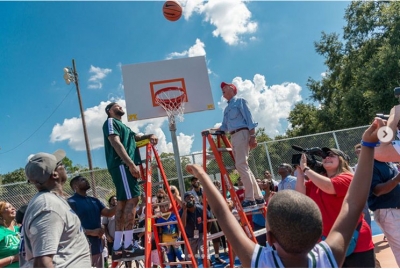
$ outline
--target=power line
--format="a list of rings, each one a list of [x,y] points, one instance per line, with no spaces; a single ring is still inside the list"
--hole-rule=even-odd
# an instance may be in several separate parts
[[[65,100],[67,98],[74,88],[74,87],[71,86],[70,88],[71,88],[70,90],[61,101],[58,105],[52,112],[45,120],[35,131],[19,144],[13,148],[10,149],[4,152],[0,152],[0,155],[5,154],[14,150],[23,144],[27,141],[43,126],[51,117],[58,109]]]

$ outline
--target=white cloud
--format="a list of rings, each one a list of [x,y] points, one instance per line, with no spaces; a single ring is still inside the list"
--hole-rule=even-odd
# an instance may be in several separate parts
[[[205,45],[200,39],[196,39],[196,40],[195,44],[188,49],[181,52],[173,52],[168,55],[167,58],[168,59],[183,57],[189,56],[187,57],[206,56]]]
[[[281,124],[281,120],[286,120],[294,104],[302,100],[300,93],[302,89],[298,84],[286,82],[279,85],[266,86],[267,85],[264,75],[256,74],[253,79],[253,81],[248,80],[244,80],[240,77],[235,77],[232,82],[238,89],[237,97],[242,97],[247,100],[249,106],[253,116],[260,126],[265,126],[265,131],[269,136],[274,137],[279,134],[282,134],[285,128]],[[223,109],[227,106],[226,100],[222,97],[220,102],[218,102],[218,106]]]
[[[179,133],[179,135],[177,135],[178,147],[180,156],[181,155],[188,155],[191,153],[191,149],[194,141],[194,135],[189,136],[182,133]],[[173,146],[172,142],[170,142],[166,144],[167,148],[166,152],[174,152],[173,150]]]
[[[181,1],[179,2],[184,6],[183,13],[185,19],[188,20],[193,13],[198,13],[204,16],[204,20],[217,28],[212,32],[215,37],[221,37],[228,45],[236,45],[245,41],[242,36],[256,32],[257,28],[257,22],[251,20],[251,13],[247,7],[244,0],[210,0],[208,1],[193,0]],[[250,37],[250,39],[254,39],[254,37]]]
[[[88,88],[91,89],[100,89],[102,88],[102,84],[101,82],[108,74],[112,72],[112,70],[107,68],[94,67],[92,64],[89,70],[89,73],[93,73],[92,74],[88,81],[89,83]]]
[[[67,141],[71,149],[78,151],[82,151],[86,150],[81,117],[75,117],[68,119],[64,119],[63,123],[55,125],[50,136],[50,142],[54,143],[63,141]],[[84,111],[86,126],[90,143],[90,147],[92,150],[104,147],[104,142],[103,138],[102,127],[107,117],[105,113],[105,108],[109,102],[102,102],[98,105],[87,109]],[[168,124],[168,121],[166,117],[132,122],[127,122],[126,116],[122,117],[122,122],[131,128],[136,133],[154,134],[159,138],[159,142],[157,146],[159,152],[173,153],[172,143],[166,141],[166,136],[161,128],[164,124]],[[195,137],[192,134],[191,136],[180,133],[177,139],[181,156],[182,155],[189,154]],[[118,100],[113,100],[122,106],[125,112],[126,108],[125,100],[120,99]]]
[[[188,49],[181,52],[173,52],[169,54],[168,55],[166,59],[171,59],[176,58],[187,57],[206,56],[205,45],[201,40],[197,38],[195,44]],[[213,74],[212,70],[208,68],[208,74]]]

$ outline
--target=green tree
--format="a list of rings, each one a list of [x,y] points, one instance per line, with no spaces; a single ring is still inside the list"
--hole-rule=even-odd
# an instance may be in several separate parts
[[[311,92],[310,100],[319,104],[310,104],[298,103],[288,117],[293,129],[286,132],[290,136],[303,135],[369,124],[376,113],[388,113],[393,106],[399,102],[393,96],[393,89],[400,84],[400,2],[394,1],[354,1],[347,7],[344,18],[347,22],[341,39],[337,33],[328,34],[323,33],[320,41],[315,43],[316,52],[324,57],[327,68],[325,77],[318,81],[309,77],[307,85]]]
[[[3,175],[2,185],[3,184],[8,184],[13,183],[26,181],[26,177],[24,168],[20,168],[18,169]]]

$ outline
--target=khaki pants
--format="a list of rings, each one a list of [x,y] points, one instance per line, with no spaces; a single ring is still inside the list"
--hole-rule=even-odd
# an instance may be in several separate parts
[[[386,209],[378,209],[374,211],[374,218],[376,222],[380,227],[387,239],[390,247],[396,260],[398,266],[400,267],[400,209],[390,208]]]
[[[262,194],[255,178],[252,172],[249,167],[248,162],[249,153],[250,149],[249,144],[249,140],[250,138],[248,130],[242,130],[235,133],[231,136],[231,140],[235,162],[235,166],[240,175],[242,181],[244,186],[245,192],[245,200],[255,201],[255,199],[259,199],[263,198]]]

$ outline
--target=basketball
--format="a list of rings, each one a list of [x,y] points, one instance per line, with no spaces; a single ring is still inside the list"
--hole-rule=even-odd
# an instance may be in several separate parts
[[[166,1],[163,6],[163,14],[166,19],[170,21],[176,21],[181,17],[182,13],[182,8],[177,1]]]

